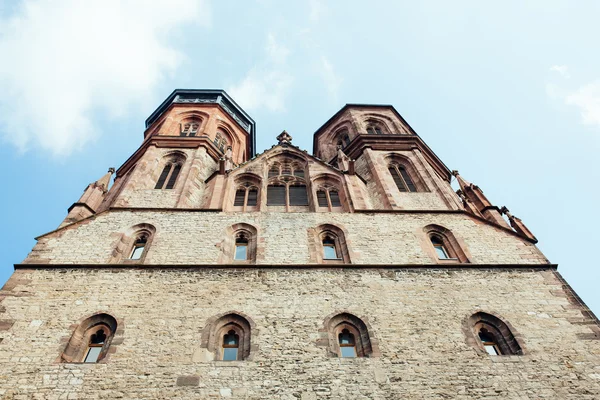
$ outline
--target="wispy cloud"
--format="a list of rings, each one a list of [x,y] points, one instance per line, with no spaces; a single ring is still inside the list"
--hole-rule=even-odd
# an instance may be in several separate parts
[[[570,74],[566,65],[553,65],[550,69],[550,71],[559,73],[561,75],[565,78],[569,79],[570,78]]]
[[[322,0],[309,0],[309,18],[311,22],[318,22],[321,18],[325,12],[326,8]]]
[[[322,79],[328,94],[330,102],[337,104],[339,96],[339,89],[342,82],[342,78],[337,75],[332,64],[324,55],[320,58],[319,73]]]
[[[34,144],[57,155],[68,155],[100,134],[94,115],[99,111],[114,117],[124,113],[133,105],[141,103],[149,96],[164,77],[177,69],[184,57],[168,40],[173,31],[185,24],[197,23],[205,25],[210,23],[209,9],[202,0],[155,0],[149,8],[147,2],[140,0],[90,2],[74,0],[59,1],[41,0],[24,0],[13,15],[0,20],[0,52],[2,59],[0,66],[0,123],[5,139],[24,151]]]
[[[566,96],[565,103],[569,105],[573,105],[579,107],[583,123],[587,125],[598,125],[600,128],[600,81],[597,81],[584,85],[574,92]]]
[[[285,101],[290,88],[294,80],[293,76],[289,72],[290,68],[287,65],[287,59],[290,53],[289,49],[285,46],[277,42],[273,34],[269,34],[267,38],[267,42],[265,46],[265,57],[262,62],[253,66],[239,83],[228,88],[228,90],[238,103],[249,110],[255,110],[263,107],[273,112],[285,111]]]

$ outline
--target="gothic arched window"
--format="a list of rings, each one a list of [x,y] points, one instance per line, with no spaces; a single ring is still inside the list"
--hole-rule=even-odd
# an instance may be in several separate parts
[[[507,355],[519,355],[523,354],[523,350],[519,340],[512,331],[509,325],[496,316],[483,312],[477,312],[468,318],[465,329],[467,334],[471,337],[480,353],[494,356]]]
[[[300,163],[284,162],[282,163],[275,163],[270,166],[268,174],[269,179],[269,183],[267,187],[267,206],[309,206],[307,187],[304,177],[305,175],[304,168]]]
[[[218,317],[213,317],[208,321],[202,333],[202,341],[207,349],[214,354],[216,360],[227,361],[239,361],[249,359],[251,355],[251,350],[255,350],[256,346],[251,345],[252,328],[254,327],[254,323],[246,317],[236,312],[232,312]]]
[[[258,188],[250,183],[246,182],[240,185],[236,191],[234,201],[234,207],[253,207],[257,206],[258,202]]]
[[[325,186],[318,189],[317,192],[317,199],[318,207],[328,208],[330,210],[337,207],[343,207],[341,202],[339,193],[337,188],[329,186]]]
[[[123,258],[122,261],[127,262],[134,262],[139,263],[143,262],[147,255],[151,243],[156,230],[155,227],[149,224],[139,224],[133,227],[132,227],[129,234],[124,235],[120,245],[117,245],[117,252],[121,253]]]
[[[108,352],[112,339],[115,334],[117,327],[117,322],[111,315],[100,313],[86,319],[77,326],[65,348],[61,357],[61,362],[73,362],[96,363],[105,358]]]
[[[404,166],[396,163],[391,163],[388,168],[389,171],[396,185],[400,192],[416,192],[417,189],[406,169]]]
[[[441,263],[452,263],[458,262],[467,263],[469,262],[467,254],[453,233],[448,229],[438,225],[432,224],[423,228],[431,245],[427,251],[436,262]]]
[[[155,189],[173,189],[176,183],[178,177],[182,168],[184,160],[182,157],[172,157],[166,162],[160,175],[155,185]]]
[[[344,130],[343,130],[337,134],[338,139],[337,142],[337,147],[343,149],[347,147],[351,142],[348,132],[345,128]]]
[[[146,233],[141,233],[135,241],[129,259],[133,260],[137,260],[141,259],[144,254],[148,239],[148,237]]]
[[[198,132],[201,122],[197,120],[191,120],[180,124],[180,136],[196,136]]]
[[[216,133],[213,143],[221,152],[221,153],[225,153],[225,149],[226,150],[228,145],[229,145],[227,138],[228,135],[223,131],[219,129]]]
[[[240,231],[236,234],[235,243],[234,260],[245,261],[249,259],[249,240],[248,233],[244,231]]]
[[[336,226],[328,224],[317,227],[315,231],[317,237],[315,237],[317,249],[321,249],[317,253],[318,257],[314,257],[312,261],[320,263],[349,263],[351,262],[344,232]]]
[[[325,319],[324,328],[328,338],[328,346],[330,355],[343,358],[370,357],[378,354],[377,344],[371,337],[369,329],[363,320],[347,312],[343,312],[332,316]]]

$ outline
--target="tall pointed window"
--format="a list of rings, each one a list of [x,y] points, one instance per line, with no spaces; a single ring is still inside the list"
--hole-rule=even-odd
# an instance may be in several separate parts
[[[216,134],[213,142],[216,147],[223,153],[224,153],[228,145],[227,136],[225,133],[220,130],[218,130]]]
[[[280,163],[275,163],[270,166],[268,174],[269,180],[269,184],[267,188],[267,206],[309,206],[309,201],[305,177],[304,167],[299,162],[286,162]]]
[[[351,142],[348,133],[349,132],[345,129],[335,135],[338,137],[337,143],[337,147],[343,149],[347,147]]]
[[[175,160],[177,161],[169,160],[165,165],[159,177],[155,186],[155,189],[173,189],[176,183],[179,174],[182,168],[183,160]]]
[[[329,186],[323,186],[317,190],[317,201],[318,207],[326,208],[331,211],[334,208],[342,207],[339,193],[336,187]]]
[[[256,207],[258,203],[258,189],[253,183],[245,182],[239,185],[235,193],[234,202],[233,207],[244,207],[245,210],[248,207]]]
[[[234,259],[239,261],[243,261],[248,260],[248,249],[249,241],[246,232],[239,232],[236,236]]]
[[[311,261],[319,263],[339,263],[339,264],[351,262],[344,233],[341,228],[329,224],[325,224],[315,228],[314,232],[316,233],[315,239],[319,241],[315,244],[320,251],[311,256]]]
[[[323,258],[325,260],[337,260],[341,259],[338,256],[338,252],[336,248],[336,243],[335,239],[331,238],[330,236],[326,236],[323,240],[323,249],[324,253]]]
[[[451,258],[445,246],[443,241],[440,237],[436,235],[432,235],[430,238],[431,242],[438,257],[438,259],[442,260],[446,260]]]
[[[146,234],[141,234],[136,240],[133,247],[130,257],[131,260],[137,260],[141,259],[144,252],[147,244],[148,238]]]
[[[406,169],[404,166],[394,163],[389,165],[388,169],[394,181],[400,192],[416,192],[417,189]]]
[[[486,352],[491,355],[499,355],[501,354],[498,346],[493,335],[484,328],[480,328],[478,335]]]

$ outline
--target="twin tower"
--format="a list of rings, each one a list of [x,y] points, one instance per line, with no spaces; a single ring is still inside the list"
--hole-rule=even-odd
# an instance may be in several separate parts
[[[283,130],[274,146],[256,155],[255,122],[222,90],[175,90],[147,120],[144,138],[138,150],[119,167],[88,186],[58,229],[37,237],[38,242],[1,291],[0,393],[13,398],[101,398],[372,399],[428,398],[585,399],[600,398],[600,327],[597,319],[535,245],[537,240],[520,219],[489,201],[480,188],[448,169],[392,106],[347,104],[315,132],[313,154],[294,146],[292,136]],[[455,176],[460,190],[453,190],[450,183]]]

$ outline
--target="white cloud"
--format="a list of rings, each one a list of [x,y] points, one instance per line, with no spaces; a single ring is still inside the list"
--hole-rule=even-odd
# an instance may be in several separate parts
[[[255,110],[264,107],[270,111],[277,112],[285,110],[285,99],[294,80],[291,74],[287,71],[291,70],[287,65],[287,59],[290,53],[288,48],[278,43],[273,35],[269,34],[267,38],[267,43],[265,47],[265,57],[263,61],[251,68],[241,82],[228,88],[228,91],[236,101],[243,107],[249,110]]]
[[[79,1],[24,0],[13,16],[0,19],[0,52],[2,59],[0,66],[0,121],[6,139],[23,151],[35,144],[57,155],[67,155],[99,135],[94,113],[105,112],[110,116],[123,115],[132,105],[144,102],[164,76],[175,71],[185,57],[166,41],[170,34],[182,25],[194,23],[206,25],[210,22],[209,8],[202,0],[155,0],[150,3],[142,0],[105,0],[101,2]]]
[[[576,106],[580,108],[582,120],[584,124],[600,126],[600,81],[596,81],[585,85],[580,88],[575,92],[565,97],[566,104]]]
[[[570,74],[568,71],[568,67],[565,65],[553,65],[550,69],[550,71],[556,72],[563,76],[563,77],[568,79],[570,78]]]
[[[338,102],[338,95],[342,80],[335,72],[333,66],[329,60],[324,56],[322,56],[320,61],[319,72],[329,96],[330,101],[335,104]]]

